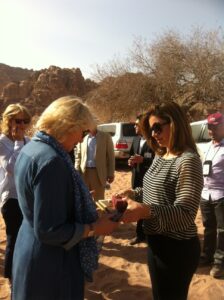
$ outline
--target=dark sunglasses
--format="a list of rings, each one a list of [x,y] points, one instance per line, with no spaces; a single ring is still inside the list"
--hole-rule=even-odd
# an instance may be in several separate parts
[[[23,124],[21,123],[28,124],[30,123],[30,120],[26,119],[15,119],[15,123],[18,124]]]
[[[89,130],[84,130],[82,134],[82,138],[84,138],[88,133],[89,135]]]
[[[170,123],[171,122],[167,121],[163,123],[154,123],[152,127],[151,126],[150,131],[151,135],[153,131],[155,134],[159,134],[162,133],[163,129],[163,125],[164,126]]]

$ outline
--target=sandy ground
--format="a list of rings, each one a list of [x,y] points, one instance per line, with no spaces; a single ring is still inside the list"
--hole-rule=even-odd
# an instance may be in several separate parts
[[[146,262],[146,246],[144,243],[130,247],[129,242],[135,235],[135,224],[126,224],[120,226],[118,230],[111,236],[105,237],[99,267],[94,276],[94,282],[86,284],[86,292],[85,300],[98,300],[102,299],[109,300],[134,300],[139,299],[144,300],[148,300],[152,299],[151,290],[151,285]],[[201,299],[205,300],[224,300],[224,279],[217,280],[209,276],[209,267],[198,268],[194,276],[190,287],[188,300],[195,300]],[[7,280],[3,278],[3,266],[5,243],[5,233],[4,222],[0,216],[0,299],[10,300],[10,290]],[[109,198],[111,194],[129,187],[130,185],[131,174],[129,170],[121,166],[117,169],[115,182],[111,185],[111,189],[106,191],[106,198]],[[199,211],[197,218],[198,229],[201,241],[203,237],[203,228],[201,222],[201,216]]]

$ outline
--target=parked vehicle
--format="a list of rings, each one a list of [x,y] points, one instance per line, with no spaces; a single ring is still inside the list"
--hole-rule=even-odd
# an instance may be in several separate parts
[[[110,123],[98,125],[98,130],[100,130],[108,133],[111,135],[114,146],[115,156],[116,159],[128,159],[130,156],[129,152],[131,147],[134,136],[136,136],[134,125],[134,123],[126,122],[116,122],[114,123]]]
[[[131,147],[134,136],[136,136],[134,125],[134,123],[126,122],[115,122],[113,123],[102,124],[98,125],[98,130],[100,130],[108,133],[111,135],[114,146],[115,156],[116,159],[128,159],[130,156],[129,152]],[[199,121],[193,122],[191,124],[192,134],[198,148],[199,154],[203,157],[207,150],[207,144],[211,139],[208,134],[207,123],[207,119]]]
[[[207,150],[207,144],[211,139],[209,136],[207,126],[207,120],[203,120],[199,121],[193,122],[189,125],[191,125],[192,133],[194,139],[198,148],[200,156],[203,157],[205,154]]]

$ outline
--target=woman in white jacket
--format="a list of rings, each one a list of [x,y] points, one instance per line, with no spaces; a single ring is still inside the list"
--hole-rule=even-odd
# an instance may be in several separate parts
[[[8,105],[2,115],[0,142],[0,205],[2,214],[5,222],[7,241],[5,255],[4,277],[8,278],[11,282],[12,259],[15,243],[18,231],[22,221],[22,214],[18,204],[17,195],[14,179],[14,167],[16,159],[21,149],[29,140],[25,135],[25,132],[31,120],[31,116],[26,107],[23,106],[17,103]]]

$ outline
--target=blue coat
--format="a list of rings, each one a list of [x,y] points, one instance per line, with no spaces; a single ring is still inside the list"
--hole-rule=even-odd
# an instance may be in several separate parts
[[[24,146],[17,159],[15,167],[15,179],[19,203],[23,214],[24,220],[19,231],[14,252],[13,265],[13,285],[12,300],[79,300],[84,299],[84,279],[83,272],[80,265],[78,243],[83,236],[84,226],[75,222],[74,213],[74,194],[71,175],[63,160],[57,154],[53,148],[42,142],[33,140],[25,146]]]

